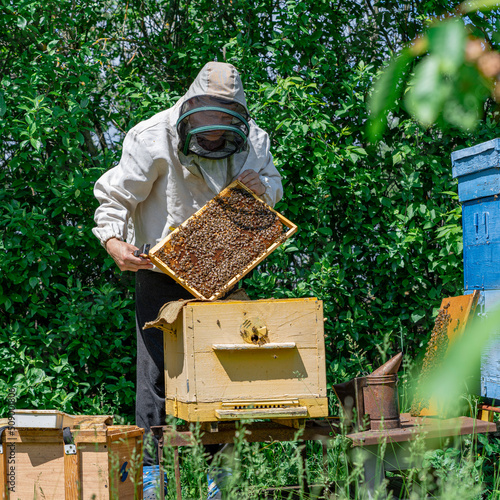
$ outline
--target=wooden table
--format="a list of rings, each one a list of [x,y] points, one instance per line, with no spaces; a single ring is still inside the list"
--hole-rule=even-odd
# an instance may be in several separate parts
[[[351,442],[349,456],[351,463],[362,463],[365,487],[369,496],[374,492],[384,479],[386,471],[403,470],[413,467],[420,467],[422,463],[416,463],[410,452],[411,442],[423,438],[427,449],[436,449],[445,445],[448,439],[460,436],[497,431],[496,424],[468,417],[462,417],[447,419],[412,417],[408,414],[401,414],[401,428],[377,431],[368,431],[352,433],[345,435]],[[273,422],[254,422],[244,425],[247,432],[246,441],[251,442],[295,441],[317,441],[322,442],[324,458],[330,441],[341,432],[339,418],[308,419],[299,436],[296,429]],[[178,446],[192,446],[195,442],[195,434],[186,426],[174,429],[170,426],[160,426],[151,428],[159,442],[158,456],[162,458],[164,446],[172,446],[174,450],[174,464],[177,499],[182,500]],[[214,432],[204,432],[199,439],[203,445],[233,443],[238,428],[234,422],[223,422],[218,424],[218,430]],[[162,467],[160,467],[162,485],[164,480]],[[160,488],[161,498],[163,500],[163,488]],[[380,449],[384,449],[383,458]]]
[[[368,431],[348,434],[347,437],[353,442],[349,452],[350,463],[363,463],[364,483],[368,496],[371,497],[384,479],[386,471],[406,470],[414,467],[418,468],[422,467],[421,457],[411,451],[412,443],[419,439],[425,441],[425,449],[430,450],[452,445],[451,440],[466,435],[473,435],[497,431],[496,424],[469,417],[460,417],[448,419],[442,419],[435,417],[412,417],[408,414],[401,414],[401,428],[377,431]],[[383,448],[383,457],[380,449]]]

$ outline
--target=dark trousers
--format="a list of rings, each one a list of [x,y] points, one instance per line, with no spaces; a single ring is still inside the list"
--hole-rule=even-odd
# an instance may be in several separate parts
[[[165,303],[176,300],[194,298],[191,294],[167,275],[147,270],[141,270],[136,273],[136,287],[135,292],[137,340],[137,373],[136,396],[136,425],[145,429],[145,439],[152,439],[147,437],[152,426],[165,425],[165,390],[164,365],[163,332],[155,328],[143,330],[144,324],[157,318],[160,309]],[[146,448],[144,454],[144,466],[157,465],[157,440],[153,438],[154,448],[152,455]]]

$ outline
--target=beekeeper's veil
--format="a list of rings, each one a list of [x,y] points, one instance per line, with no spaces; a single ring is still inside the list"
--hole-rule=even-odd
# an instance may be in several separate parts
[[[204,158],[215,159],[221,159],[244,150],[249,132],[249,116],[240,75],[232,65],[224,63],[210,62],[204,66],[189,89],[181,106],[179,118],[176,125],[180,141],[179,148],[184,155],[194,154]]]

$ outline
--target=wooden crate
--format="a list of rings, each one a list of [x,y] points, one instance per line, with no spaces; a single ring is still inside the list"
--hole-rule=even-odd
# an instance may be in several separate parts
[[[297,231],[297,226],[270,207],[239,181],[234,182],[150,250],[149,257],[158,268],[173,278],[198,299],[211,301],[219,298],[286,240]],[[236,204],[231,204],[234,193],[244,193],[244,209],[239,210]],[[261,220],[272,220],[271,224],[276,231],[270,236],[266,237],[268,226]],[[180,259],[184,259],[183,264],[179,265]]]
[[[114,426],[96,425],[83,429],[71,429],[76,450],[76,454],[66,453],[64,443],[62,429],[7,427],[2,434],[2,453],[0,453],[0,498],[7,500],[30,500],[35,498],[47,500],[115,500],[133,500],[142,499],[142,443],[143,429],[135,426]]]
[[[297,299],[242,301],[191,302],[184,306],[170,332],[164,331],[166,402],[166,413],[188,421],[212,422],[245,418],[297,419],[309,417],[322,417],[328,415],[326,384],[323,312],[322,302],[314,298]]]

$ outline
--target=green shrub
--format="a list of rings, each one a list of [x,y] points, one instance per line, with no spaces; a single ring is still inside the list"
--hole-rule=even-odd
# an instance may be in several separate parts
[[[317,296],[324,301],[329,383],[343,380],[380,363],[385,357],[403,348],[413,358],[423,347],[442,297],[462,293],[460,209],[448,158],[453,149],[491,138],[496,132],[496,123],[486,120],[474,136],[425,130],[413,123],[403,109],[395,110],[391,126],[379,144],[370,144],[365,138],[366,102],[374,78],[393,48],[416,35],[428,14],[441,7],[431,2],[403,7],[393,2],[368,15],[357,3],[289,2],[170,3],[165,0],[96,1],[30,0],[23,2],[0,1],[0,6],[0,267],[0,358],[2,366],[0,394],[15,386],[18,407],[55,408],[75,413],[116,413],[131,421],[133,412],[135,369],[133,276],[119,272],[91,233],[96,202],[91,191],[96,179],[119,160],[122,136],[134,124],[171,105],[186,89],[205,61],[216,59],[234,63],[242,73],[252,113],[259,125],[270,132],[275,162],[284,176],[285,196],[276,208],[300,226],[298,235],[267,259],[244,283],[253,297]],[[5,416],[8,407],[0,402],[0,413]]]

